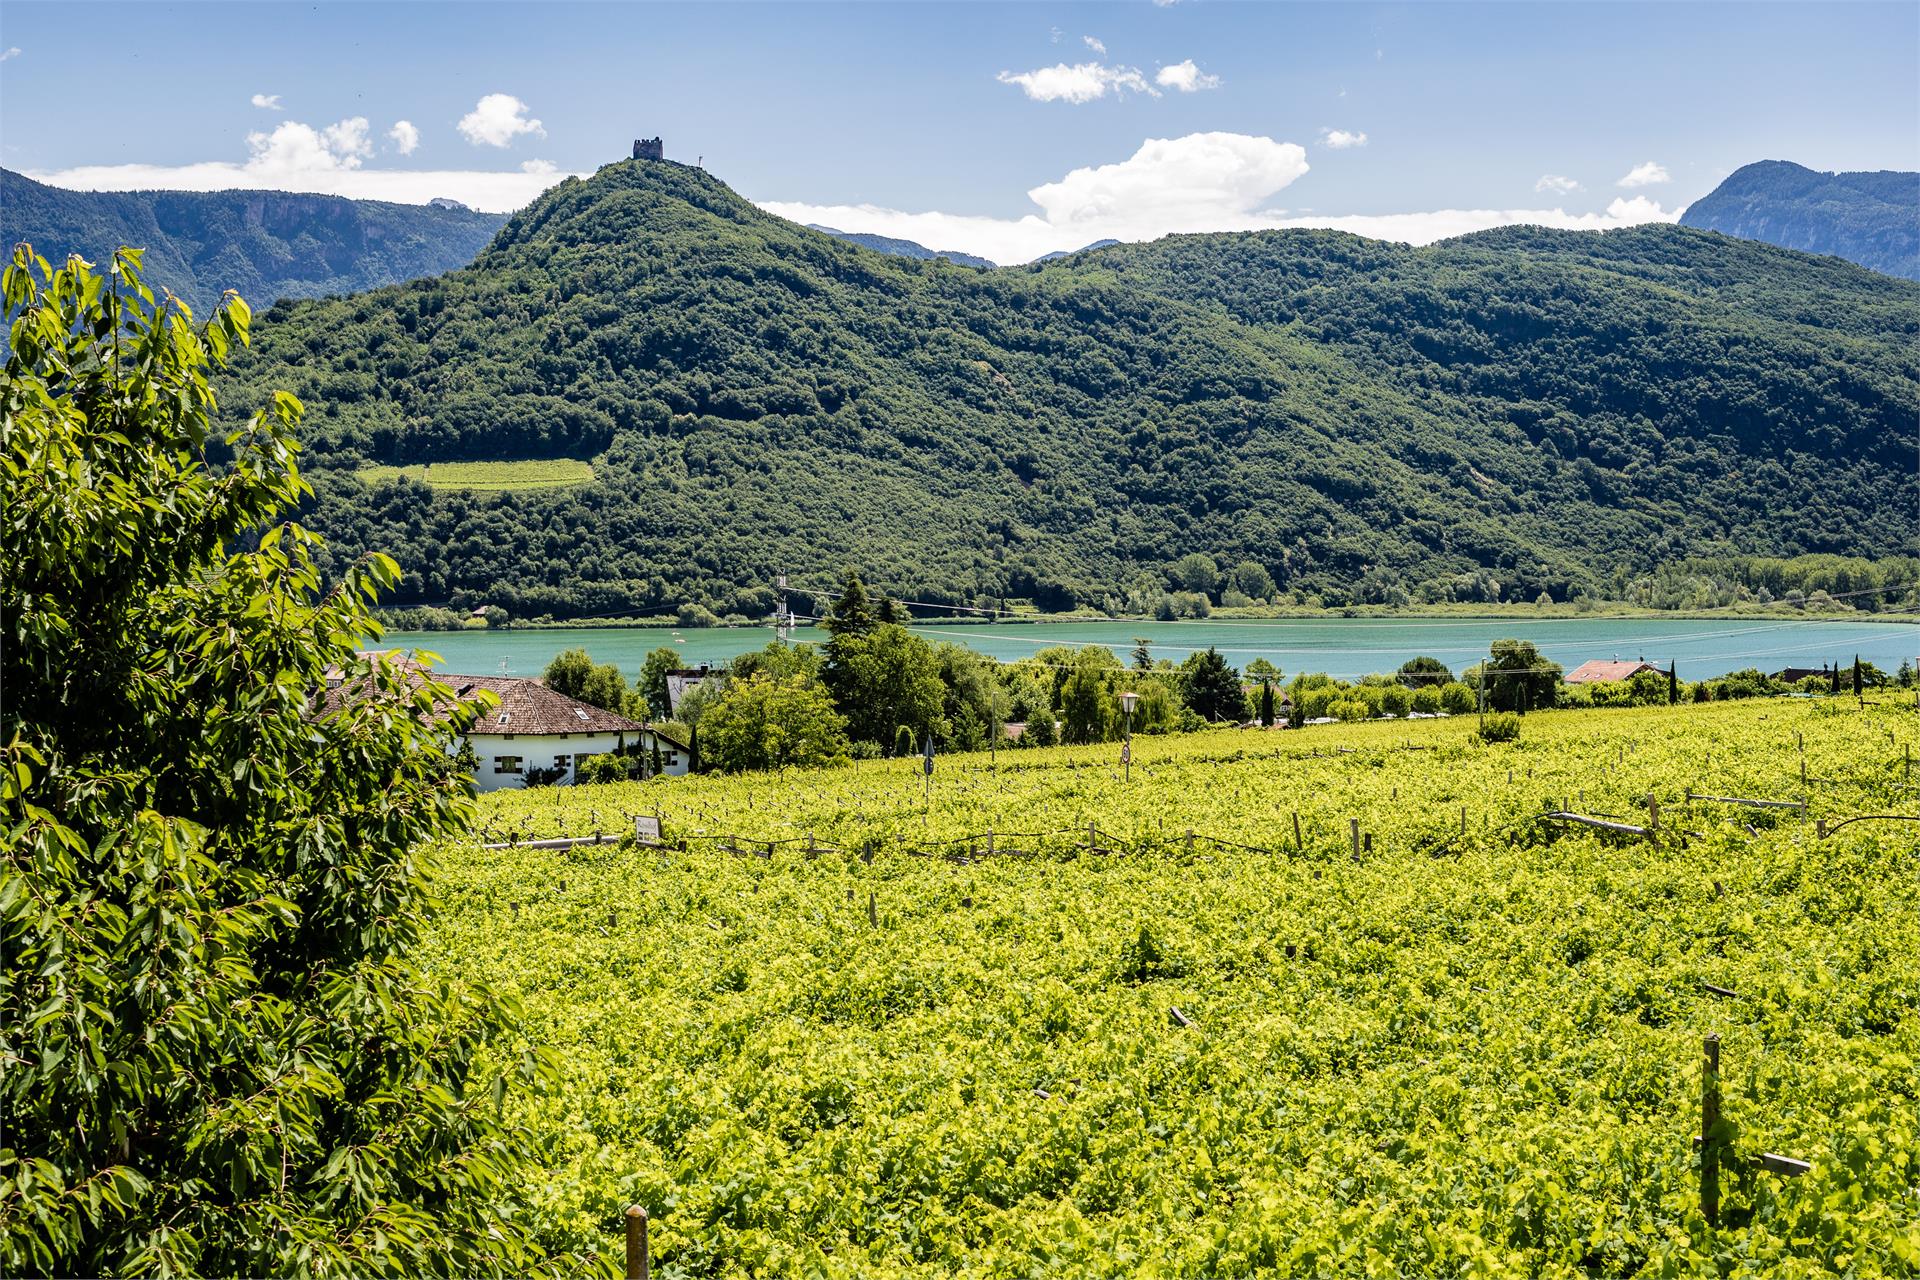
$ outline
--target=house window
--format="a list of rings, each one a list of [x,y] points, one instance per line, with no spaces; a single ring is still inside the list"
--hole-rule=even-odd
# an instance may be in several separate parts
[[[571,767],[572,756],[564,754],[559,754],[554,757],[553,764],[554,769],[564,773]]]
[[[494,774],[516,774],[522,772],[522,758],[517,756],[496,756],[494,762]]]
[[[668,752],[665,757],[665,765],[668,767],[674,767],[677,763],[677,759],[676,754],[672,752]]]

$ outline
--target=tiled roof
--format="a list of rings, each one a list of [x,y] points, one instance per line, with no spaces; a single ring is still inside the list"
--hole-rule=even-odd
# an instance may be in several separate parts
[[[1658,670],[1645,661],[1611,660],[1592,660],[1581,665],[1565,677],[1565,682],[1571,684],[1622,681],[1643,670]]]
[[[472,733],[530,735],[571,733],[640,732],[647,726],[557,692],[537,680],[522,677],[476,676],[442,673],[437,677],[463,697],[478,689],[487,689],[498,697],[499,705],[484,715],[472,728]]]

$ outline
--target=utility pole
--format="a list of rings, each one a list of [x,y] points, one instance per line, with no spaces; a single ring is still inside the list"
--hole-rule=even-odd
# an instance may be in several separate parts
[[[1139,693],[1130,690],[1121,693],[1119,699],[1122,705],[1125,721],[1124,739],[1122,752],[1123,774],[1123,784],[1130,781],[1131,741],[1131,720],[1134,709],[1139,700]]]

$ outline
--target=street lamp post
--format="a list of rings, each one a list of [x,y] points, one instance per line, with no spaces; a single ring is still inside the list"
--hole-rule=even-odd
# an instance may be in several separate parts
[[[1123,782],[1130,781],[1131,739],[1131,718],[1139,699],[1139,693],[1130,690],[1122,692],[1119,696],[1125,719],[1125,735],[1122,754],[1123,768]]]

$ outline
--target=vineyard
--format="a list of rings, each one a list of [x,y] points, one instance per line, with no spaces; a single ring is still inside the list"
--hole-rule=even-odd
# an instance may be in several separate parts
[[[404,477],[436,489],[482,492],[508,492],[572,487],[589,483],[595,474],[589,462],[567,459],[445,462],[408,466],[369,466],[358,469],[355,474],[364,484],[373,487]]]
[[[1127,772],[1114,745],[942,758],[928,780],[915,758],[822,771],[500,793],[482,802],[482,842],[632,831],[634,815],[658,816],[664,844],[443,850],[435,964],[492,981],[525,1002],[528,1035],[561,1063],[563,1089],[522,1116],[543,1137],[550,1176],[529,1193],[549,1239],[617,1266],[624,1206],[648,1208],[657,1275],[1899,1275],[1920,1269],[1920,905],[1920,823],[1859,816],[1913,814],[1914,708],[1834,699],[1532,715],[1515,743],[1483,745],[1470,718],[1137,738]],[[1702,1039],[1719,1035],[1718,1222],[1701,1213]]]

